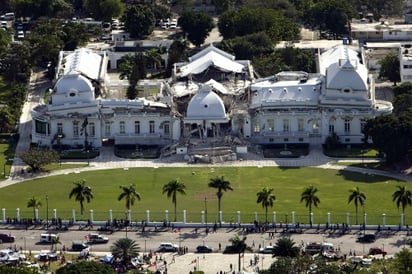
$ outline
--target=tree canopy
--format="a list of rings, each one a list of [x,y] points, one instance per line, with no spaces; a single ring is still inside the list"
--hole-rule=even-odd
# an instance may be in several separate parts
[[[178,24],[181,28],[184,33],[187,34],[187,39],[196,46],[198,47],[203,44],[211,30],[213,29],[214,25],[213,18],[206,13],[200,12],[189,11],[183,13],[179,19]]]
[[[69,1],[65,0],[11,0],[10,3],[11,8],[15,13],[17,17],[30,17],[34,19],[41,17],[58,18],[66,18],[73,14],[73,7]]]
[[[352,7],[348,1],[334,0],[321,0],[316,3],[309,9],[304,17],[306,23],[311,27],[319,30],[320,31],[325,31],[329,32],[336,38],[340,35],[344,35],[348,34],[348,22],[356,16],[356,10]]]
[[[248,8],[244,7],[237,10],[230,10],[225,12],[220,15],[218,25],[219,30],[224,39],[229,39],[254,33],[265,32],[270,38],[272,42],[281,41],[288,41],[297,40],[300,36],[300,28],[298,24],[285,16],[282,12],[273,9],[253,8]]]
[[[412,126],[412,112],[408,111],[401,114],[394,115],[381,116],[368,120],[364,128],[365,137],[366,141],[370,136],[373,142],[373,146],[377,148],[382,154],[383,152],[386,159],[386,164],[389,165],[406,160],[409,151],[412,147],[412,134],[411,130]],[[392,141],[396,139],[396,143]]]
[[[65,266],[61,267],[56,270],[56,274],[66,274],[79,273],[100,274],[113,274],[115,273],[112,267],[108,264],[103,264],[99,262],[93,261],[86,261],[82,260],[84,261],[77,261],[70,264],[66,264]]]
[[[380,65],[379,78],[382,79],[387,79],[392,82],[393,82],[395,86],[400,80],[400,62],[396,54],[389,54],[382,59],[378,62]]]
[[[30,167],[32,172],[36,172],[38,171],[44,166],[51,163],[56,162],[59,160],[59,155],[56,151],[50,150],[46,150],[35,148],[31,148],[25,152],[20,155],[21,160]]]
[[[155,17],[153,12],[150,6],[141,4],[140,4],[130,6],[126,9],[124,21],[126,30],[129,32],[131,37],[137,38],[141,38],[146,36],[152,33],[155,25]]]
[[[116,18],[122,16],[124,11],[124,3],[120,0],[84,0],[83,5],[85,9],[94,19],[104,21],[111,21],[112,18]]]

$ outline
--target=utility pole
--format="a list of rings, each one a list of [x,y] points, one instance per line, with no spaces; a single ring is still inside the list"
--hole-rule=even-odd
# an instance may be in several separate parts
[[[49,223],[48,218],[48,195],[46,195],[46,229],[48,230]]]

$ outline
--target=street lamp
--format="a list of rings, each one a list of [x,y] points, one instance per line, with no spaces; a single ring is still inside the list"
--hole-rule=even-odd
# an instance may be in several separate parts
[[[46,195],[46,228],[48,231],[48,195]]]

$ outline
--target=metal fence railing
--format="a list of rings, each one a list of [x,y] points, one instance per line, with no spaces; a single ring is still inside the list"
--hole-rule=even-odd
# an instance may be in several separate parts
[[[0,222],[4,223],[17,222],[21,222],[25,220],[48,220],[57,219],[65,221],[85,221],[100,222],[118,220],[128,220],[134,222],[174,222],[187,224],[212,223],[241,224],[266,223],[266,215],[261,212],[221,212],[220,214],[215,212],[193,212],[186,210],[176,212],[176,219],[173,211],[153,212],[149,210],[143,211],[128,211],[100,210],[88,209],[81,215],[78,209],[69,211],[65,210],[51,209],[47,211],[43,209],[32,211],[34,210],[6,209],[3,208],[0,213]],[[351,225],[362,224],[380,226],[391,225],[400,226],[407,226],[412,223],[412,215],[405,214],[405,216],[399,215],[373,214],[358,214],[357,219],[355,213],[337,214],[329,213],[325,215],[311,214],[299,212],[297,213],[293,212],[268,212],[267,223],[272,224],[303,224],[340,225],[340,224]]]

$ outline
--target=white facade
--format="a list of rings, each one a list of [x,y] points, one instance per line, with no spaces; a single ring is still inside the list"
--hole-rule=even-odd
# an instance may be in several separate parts
[[[368,71],[359,58],[359,53],[341,44],[324,52],[319,57],[319,74],[310,74],[303,72],[283,72],[271,77],[255,80],[252,66],[248,60],[235,60],[234,56],[210,46],[190,58],[188,62],[175,64],[172,79],[160,85],[157,100],[138,99],[134,100],[101,99],[102,90],[111,88],[106,81],[107,56],[103,53],[98,54],[81,49],[69,54],[62,54],[58,78],[52,92],[48,104],[39,106],[32,110],[33,123],[32,142],[42,146],[54,146],[83,147],[87,144],[99,148],[105,141],[118,145],[167,145],[180,142],[181,149],[189,145],[189,155],[193,145],[207,144],[208,137],[217,146],[221,142],[223,146],[213,149],[213,154],[232,154],[231,145],[245,145],[244,140],[257,144],[323,144],[327,138],[335,132],[344,144],[363,144],[362,128],[367,120],[381,114],[388,114],[393,110],[390,102],[376,100],[374,82]],[[197,152],[211,153],[198,146]],[[84,65],[83,58],[88,61]]]
[[[33,125],[32,134],[32,142],[41,146],[52,147],[77,147],[81,148],[86,146],[100,147],[105,140],[118,144],[167,145],[180,137],[179,122],[170,112],[170,107],[166,103],[149,101],[143,98],[132,100],[106,100],[94,95],[105,85],[105,73],[107,62],[106,54],[98,54],[84,49],[80,49],[70,54],[61,55],[58,73],[58,78],[51,93],[48,104],[38,106],[32,110]]]
[[[400,74],[401,82],[412,82],[412,43],[410,44],[402,44],[400,47],[399,53],[400,67]]]
[[[263,144],[306,144],[323,144],[328,136],[334,133],[338,135],[343,144],[363,144],[362,128],[366,120],[381,114],[389,114],[392,110],[391,102],[379,101],[375,100],[373,77],[368,76],[367,70],[357,57],[357,53],[345,46],[337,46],[323,53],[319,58],[320,70],[320,75],[311,75],[301,72],[280,73],[274,77],[258,81],[251,86],[252,94],[251,93],[250,116],[252,121],[250,138],[256,143]]]

